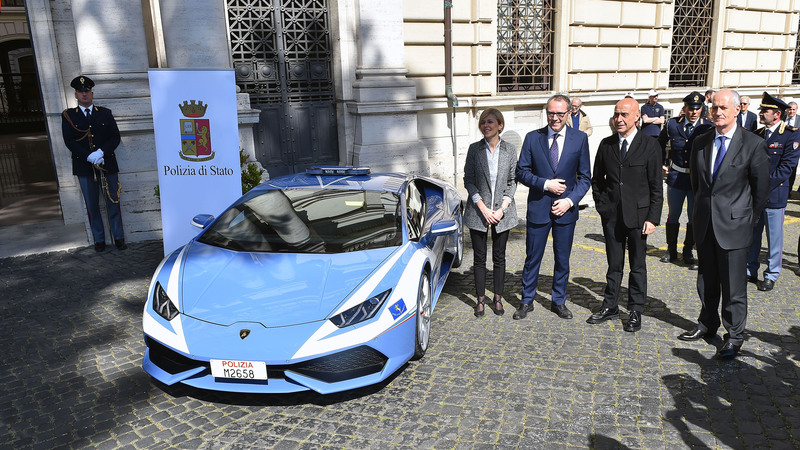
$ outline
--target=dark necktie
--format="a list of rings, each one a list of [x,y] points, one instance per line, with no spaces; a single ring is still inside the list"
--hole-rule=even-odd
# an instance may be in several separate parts
[[[765,132],[765,140],[771,139],[770,138],[772,134],[772,131],[768,129]]]
[[[687,137],[691,136],[694,127],[692,123],[687,123],[685,131],[686,131],[686,135]]]
[[[716,157],[714,163],[713,169],[713,173],[712,177],[714,181],[716,180],[719,168],[724,157],[726,153],[725,142],[726,136],[721,136],[718,138],[720,142]]]
[[[550,149],[550,155],[551,159],[554,169],[557,169],[558,165],[558,155],[559,149],[557,139],[559,135],[553,135],[553,140]]]
[[[91,110],[89,108],[85,108],[85,114],[87,118],[90,118],[91,116]]]
[[[621,148],[620,153],[620,159],[623,160],[624,160],[627,153],[628,144],[627,140],[623,139]]]

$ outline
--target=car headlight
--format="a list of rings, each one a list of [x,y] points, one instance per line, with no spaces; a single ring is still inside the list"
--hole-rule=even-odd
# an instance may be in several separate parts
[[[362,322],[375,316],[391,292],[391,289],[388,290],[374,296],[369,299],[328,319],[338,327],[342,328]]]
[[[166,292],[158,281],[154,289],[153,300],[153,310],[160,316],[168,321],[170,321],[176,317],[179,312],[177,308],[170,300]]]

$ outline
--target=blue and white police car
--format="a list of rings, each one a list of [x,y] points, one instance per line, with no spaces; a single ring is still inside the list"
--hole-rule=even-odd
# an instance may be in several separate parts
[[[423,357],[429,344],[431,316],[451,268],[459,266],[463,252],[461,199],[453,186],[431,178],[395,173],[370,173],[369,169],[339,166],[310,168],[306,173],[280,177],[265,182],[241,197],[219,216],[197,215],[192,222],[203,230],[188,243],[165,257],[153,276],[143,314],[143,326],[146,348],[142,366],[153,378],[167,385],[182,384],[208,390],[253,393],[282,393],[311,390],[327,394],[377,383],[389,377],[409,360]]]

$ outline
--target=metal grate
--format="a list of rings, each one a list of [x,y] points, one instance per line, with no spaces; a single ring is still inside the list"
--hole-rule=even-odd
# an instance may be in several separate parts
[[[230,40],[237,83],[243,90],[251,95],[251,102],[256,104],[309,101],[334,101],[334,89],[330,71],[331,63],[331,48],[326,0],[227,0]]]
[[[552,87],[553,35],[554,12],[553,0],[498,0],[498,65],[497,72],[498,92],[531,91],[548,91]]]
[[[798,37],[796,41],[796,45],[795,52],[793,69],[792,74],[792,84],[800,84],[800,33],[798,33]]]
[[[708,65],[710,52],[711,28],[713,17],[713,2],[706,0],[675,0],[670,74],[669,87],[695,87],[707,85]]]

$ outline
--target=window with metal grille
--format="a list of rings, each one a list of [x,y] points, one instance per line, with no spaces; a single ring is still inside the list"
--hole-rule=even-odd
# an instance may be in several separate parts
[[[669,83],[669,87],[694,87],[707,85],[709,55],[710,55],[711,26],[713,18],[713,2],[706,0],[674,0],[674,14],[671,61]]]
[[[334,97],[334,88],[331,75],[331,47],[329,31],[327,0],[226,0],[230,33],[230,42],[237,83],[243,91],[249,93],[253,103],[279,103],[289,101],[332,101]]]
[[[551,91],[552,81],[554,5],[552,0],[498,0],[498,30],[497,59],[498,63],[497,74],[498,92],[531,91]]]
[[[798,33],[798,37],[796,41],[796,45],[795,52],[793,69],[792,74],[792,84],[800,84],[800,33]]]

